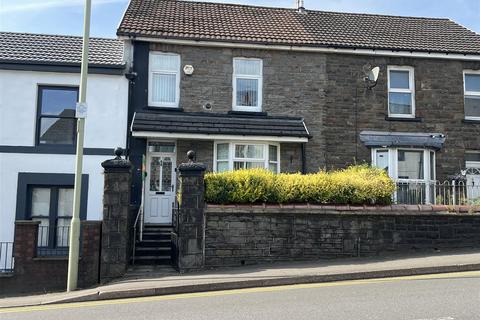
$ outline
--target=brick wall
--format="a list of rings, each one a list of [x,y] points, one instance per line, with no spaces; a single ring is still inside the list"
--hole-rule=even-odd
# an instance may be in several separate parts
[[[412,252],[420,250],[471,248],[480,246],[480,211],[474,214],[468,212],[469,209],[462,208],[463,212],[449,212],[447,207],[413,206],[395,206],[371,208],[343,206],[217,206],[209,205],[206,210],[205,255],[205,265],[210,267],[219,266],[235,266],[278,261],[344,257],[381,255],[391,252]]]
[[[57,257],[37,257],[38,222],[32,221],[17,221],[15,225],[14,252],[15,265],[13,274],[5,277],[0,277],[0,296],[8,296],[20,293],[42,293],[56,291],[66,290],[66,286],[68,262],[67,256]],[[81,228],[81,242],[82,246],[80,255],[78,284],[80,288],[84,288],[97,284],[99,279],[100,247],[101,225],[101,221],[82,221]]]

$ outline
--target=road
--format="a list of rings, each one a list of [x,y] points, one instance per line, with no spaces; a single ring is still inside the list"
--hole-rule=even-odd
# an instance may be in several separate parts
[[[5,309],[0,309],[0,319],[18,320],[38,320],[43,319],[56,320],[133,319],[137,320],[160,319],[190,320],[195,319],[266,319],[291,319],[300,320],[320,319],[359,320],[366,319],[397,320],[445,320],[480,319],[480,272],[469,272],[396,278],[350,281],[235,290],[116,300]]]

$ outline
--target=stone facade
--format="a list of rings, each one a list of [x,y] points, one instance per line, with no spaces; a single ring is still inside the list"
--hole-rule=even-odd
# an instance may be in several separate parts
[[[66,288],[68,268],[68,256],[37,256],[37,245],[38,229],[39,221],[17,221],[15,225],[14,256],[15,261],[13,273],[0,276],[0,296],[9,296],[21,293],[41,293],[65,290]],[[78,281],[79,288],[84,288],[95,285],[99,282],[100,247],[100,240],[102,223],[99,221],[81,221],[81,242],[79,266]]]
[[[371,208],[342,206],[235,206],[210,206],[206,209],[205,254],[205,266],[210,267],[233,266],[291,260],[304,260],[358,256],[372,256],[395,252],[414,252],[420,250],[455,249],[476,248],[480,243],[480,211],[474,214],[467,212],[449,212],[447,207],[439,207],[432,211],[432,207],[399,206]]]
[[[304,118],[312,137],[305,147],[306,171],[313,172],[322,169],[342,168],[350,164],[371,162],[371,153],[358,138],[361,130],[420,132],[437,132],[446,134],[447,138],[444,148],[437,152],[437,179],[443,179],[458,172],[464,165],[465,150],[480,150],[480,123],[464,121],[463,98],[463,70],[468,69],[480,70],[480,62],[417,58],[386,57],[324,53],[201,47],[135,42],[136,47],[143,46],[143,53],[139,51],[135,59],[148,60],[148,50],[180,53],[182,66],[190,63],[196,70],[191,77],[181,73],[180,92],[180,108],[185,112],[204,112],[227,113],[232,111],[232,63],[234,57],[255,57],[263,60],[263,111],[269,115],[299,116]],[[415,77],[416,118],[409,121],[388,119],[387,65],[414,66]],[[197,151],[199,160],[207,165],[207,170],[211,170],[213,165],[213,141],[178,141],[179,154],[183,154],[188,148]],[[283,172],[298,172],[302,169],[300,144],[281,144],[281,167]],[[140,87],[136,93],[134,110],[139,111],[154,110],[148,104],[147,79],[143,74],[135,83]],[[365,89],[364,70],[372,66],[380,66],[380,74],[377,86],[371,90]],[[148,73],[148,64],[139,65],[138,73]],[[202,106],[208,102],[213,106],[211,111],[204,110]]]
[[[184,272],[202,269],[204,266],[204,232],[205,228],[204,209],[204,194],[205,192],[204,179],[205,166],[200,163],[195,163],[192,161],[195,157],[194,152],[189,151],[190,162],[179,165],[179,176],[178,201],[179,205],[174,222],[174,231],[172,235],[172,242],[174,254],[174,265],[179,272]]]
[[[114,159],[105,161],[101,164],[104,168],[104,193],[103,202],[104,208],[102,226],[102,233],[101,270],[100,274],[102,283],[117,277],[124,275],[130,262],[133,227],[132,224],[132,211],[130,210],[131,182],[131,163],[127,160],[121,159],[120,154]]]
[[[445,145],[436,155],[437,179],[442,180],[449,175],[459,173],[465,162],[465,150],[480,150],[480,123],[464,121],[463,69],[480,70],[480,62],[468,62],[434,59],[424,59],[328,54],[326,60],[327,84],[325,98],[325,116],[323,133],[326,144],[324,149],[327,167],[341,167],[354,162],[370,162],[370,151],[357,139],[359,131],[366,130],[405,132],[438,132],[446,135]],[[388,115],[387,65],[406,66],[413,66],[415,75],[415,90],[416,118],[411,121],[387,119]],[[371,90],[366,90],[362,80],[362,68],[367,65],[381,67],[377,86]],[[356,118],[354,105],[356,87],[358,88],[357,101],[358,110]]]

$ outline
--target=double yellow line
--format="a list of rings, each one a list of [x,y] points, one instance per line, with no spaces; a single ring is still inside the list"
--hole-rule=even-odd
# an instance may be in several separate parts
[[[318,283],[288,285],[240,289],[217,291],[156,296],[133,298],[94,301],[33,306],[5,308],[0,308],[0,313],[1,314],[56,310],[94,307],[112,305],[120,305],[125,304],[175,300],[182,299],[222,296],[242,294],[255,293],[275,292],[291,290],[329,287],[358,285],[413,280],[445,279],[452,278],[480,277],[480,271],[472,271],[470,272],[463,272],[412,276],[359,280],[345,281]]]

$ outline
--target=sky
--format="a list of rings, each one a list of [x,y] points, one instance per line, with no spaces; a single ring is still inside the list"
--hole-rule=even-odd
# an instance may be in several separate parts
[[[305,0],[306,9],[333,11],[415,16],[449,18],[480,34],[480,0]],[[83,27],[83,10],[84,0],[0,0],[0,31],[77,35],[81,35]],[[129,0],[92,0],[91,36],[102,37],[115,37],[116,29],[127,6]],[[216,2],[235,3],[281,7],[294,7],[295,0],[209,0],[209,2]]]

